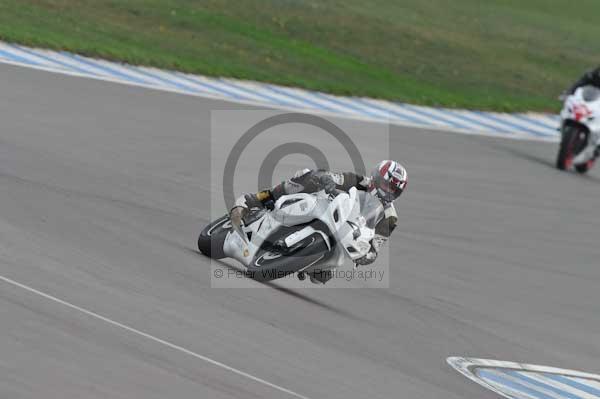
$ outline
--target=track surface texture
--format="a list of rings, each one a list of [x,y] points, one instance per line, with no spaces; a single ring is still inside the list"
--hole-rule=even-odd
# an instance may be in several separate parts
[[[552,169],[556,145],[393,127],[391,146],[410,171],[409,188],[398,204],[400,225],[391,242],[392,275],[390,289],[287,289],[283,283],[260,289],[210,289],[209,262],[194,250],[197,232],[210,218],[209,140],[209,110],[241,108],[231,104],[1,65],[0,70],[0,275],[311,398],[348,398],[491,399],[497,396],[471,383],[446,365],[445,358],[454,355],[518,361],[598,372],[600,352],[600,279],[597,206],[600,200],[600,181],[597,170],[584,177]],[[293,396],[0,280],[0,398],[284,398]]]

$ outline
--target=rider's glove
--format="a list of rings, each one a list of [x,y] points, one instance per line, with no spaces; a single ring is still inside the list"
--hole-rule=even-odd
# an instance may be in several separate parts
[[[331,194],[335,193],[336,185],[336,184],[332,177],[328,174],[325,174],[319,177],[319,185],[327,194]]]
[[[263,201],[263,204],[265,208],[271,211],[274,210],[275,206],[275,203],[272,198],[268,198],[270,199]]]
[[[247,207],[241,206],[238,205],[231,209],[230,214],[230,219],[233,225],[236,226],[241,226],[243,220],[245,216],[249,213],[249,209]]]

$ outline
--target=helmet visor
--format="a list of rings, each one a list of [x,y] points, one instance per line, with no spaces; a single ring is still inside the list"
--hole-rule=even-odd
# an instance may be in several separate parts
[[[402,193],[406,182],[393,177],[388,181],[380,176],[376,176],[375,181],[375,185],[377,189],[378,195],[381,199],[386,201],[391,202],[398,198]]]

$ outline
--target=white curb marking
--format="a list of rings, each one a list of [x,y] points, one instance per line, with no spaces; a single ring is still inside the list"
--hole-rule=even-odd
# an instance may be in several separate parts
[[[456,357],[447,358],[448,364],[466,377],[484,387],[508,399],[600,399],[600,375],[571,370],[535,365],[493,360]]]
[[[559,138],[558,121],[554,115],[530,113],[524,114],[507,114],[415,106],[395,102],[354,97],[344,97],[295,88],[285,87],[262,83],[229,79],[214,78],[146,67],[140,67],[86,57],[64,52],[57,52],[0,42],[0,62],[53,72],[131,85],[207,98],[225,100],[241,104],[272,107],[276,109],[309,112],[322,115],[438,130],[458,133],[531,140],[557,142]]]

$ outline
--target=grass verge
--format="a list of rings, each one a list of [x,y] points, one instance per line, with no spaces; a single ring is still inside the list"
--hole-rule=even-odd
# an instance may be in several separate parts
[[[600,26],[597,22],[600,4],[597,0],[578,0],[576,5],[565,0],[452,0],[370,0],[208,0],[204,1],[178,0],[1,0],[0,5],[0,39],[29,45],[68,50],[86,55],[213,76],[224,76],[296,86],[338,94],[367,96],[428,105],[512,111],[535,110],[557,110],[556,96],[585,70],[598,63]]]

